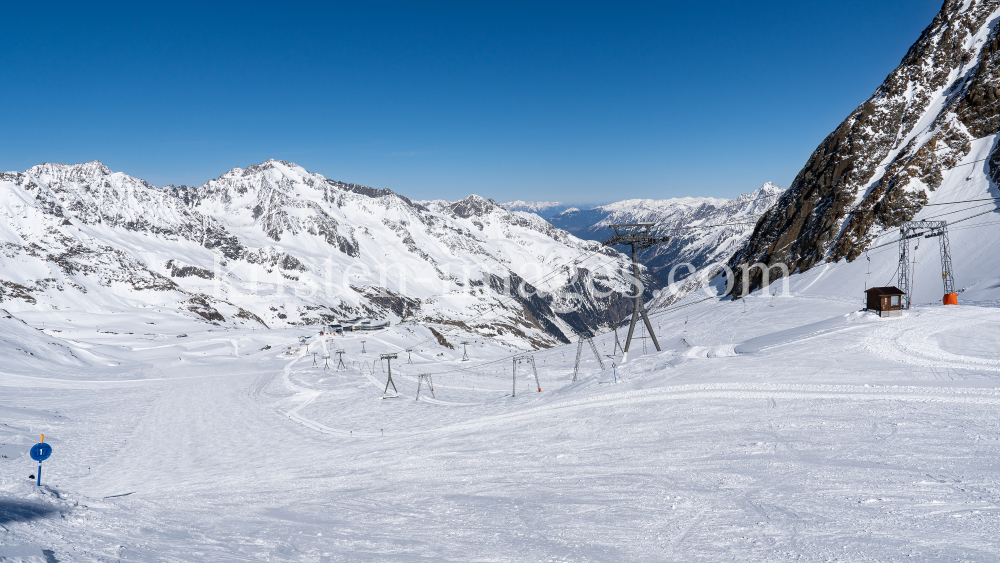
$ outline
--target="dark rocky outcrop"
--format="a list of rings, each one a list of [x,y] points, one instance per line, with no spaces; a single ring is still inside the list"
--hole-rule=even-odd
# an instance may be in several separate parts
[[[170,273],[170,277],[182,277],[196,276],[207,280],[215,278],[212,271],[194,266],[177,264],[174,260],[167,260],[165,267]]]
[[[926,204],[928,194],[940,187],[944,174],[971,151],[971,141],[1000,131],[1000,47],[994,14],[1000,5],[1000,0],[972,0],[967,8],[963,0],[946,0],[941,10],[884,83],[817,147],[780,201],[759,220],[750,238],[728,263],[735,271],[741,263],[787,264],[791,272],[802,272],[821,262],[858,258],[877,235],[910,219]],[[763,283],[759,269],[750,275],[751,291]],[[736,272],[735,296],[741,294],[742,273]]]

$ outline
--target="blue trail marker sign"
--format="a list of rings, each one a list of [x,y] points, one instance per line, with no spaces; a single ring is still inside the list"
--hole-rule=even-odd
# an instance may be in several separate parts
[[[48,444],[44,442],[44,434],[42,434],[39,443],[34,445],[30,450],[29,454],[32,459],[39,462],[39,466],[37,476],[37,486],[40,486],[41,482],[42,461],[50,457],[53,448]]]
[[[46,443],[38,443],[31,448],[30,452],[30,456],[35,460],[40,462],[44,460],[51,456],[52,449],[50,445]]]

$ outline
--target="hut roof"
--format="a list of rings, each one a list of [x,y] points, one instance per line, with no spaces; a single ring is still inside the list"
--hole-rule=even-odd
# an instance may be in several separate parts
[[[895,286],[888,286],[886,287],[875,287],[867,289],[865,293],[874,293],[877,295],[891,296],[894,295],[904,295],[906,294]]]

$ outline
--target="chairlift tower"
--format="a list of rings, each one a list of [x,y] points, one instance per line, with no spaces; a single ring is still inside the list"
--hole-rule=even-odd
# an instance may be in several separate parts
[[[335,369],[339,372],[342,367],[346,371],[348,368],[343,360],[343,355],[346,351],[342,349],[339,349],[334,352],[338,355],[338,362]]]
[[[467,352],[467,345],[470,343],[467,341],[462,341],[461,343],[463,346],[463,357],[461,361],[469,361],[469,358]]]
[[[899,288],[904,294],[903,308],[908,309],[912,301],[911,294],[913,277],[912,264],[910,260],[909,239],[921,237],[926,238],[939,237],[942,277],[944,291],[943,304],[957,304],[957,295],[955,290],[950,249],[946,221],[907,221],[900,226],[900,237]]]
[[[523,356],[518,356],[513,358],[512,385],[512,397],[516,395],[516,378],[518,365],[523,362],[530,364],[536,381],[538,392],[541,392],[540,384],[533,355],[525,355]]]
[[[418,386],[415,400],[419,400],[419,395],[422,384],[426,381],[432,395],[432,398],[435,398],[433,384],[430,374],[418,374]]]
[[[324,363],[324,371],[328,370],[329,368],[329,363],[330,355],[327,353],[323,355]]]
[[[652,338],[657,351],[661,351],[652,329],[651,324],[644,306],[639,277],[639,265],[637,257],[638,252],[652,247],[663,242],[669,241],[669,237],[659,237],[652,233],[653,223],[636,223],[632,224],[618,224],[608,225],[615,231],[616,235],[603,242],[603,246],[631,245],[632,251],[632,264],[635,287],[635,293],[632,316],[624,350],[626,354],[629,350],[636,324],[640,316]]]
[[[365,340],[363,340],[361,341],[362,345],[362,349],[361,353],[363,354],[367,353],[365,347]]]
[[[584,342],[588,343],[595,357],[599,363],[602,372],[605,368],[603,362],[594,344],[592,336],[589,334],[580,334],[579,337],[575,363],[573,381],[577,381],[577,378],[582,354],[583,350]]]
[[[391,360],[397,358],[397,354],[392,353],[390,354],[380,354],[380,360],[385,360],[388,362],[387,381],[383,395],[383,399],[388,398],[396,398],[399,396],[398,391],[392,379],[391,368]],[[387,391],[390,384],[392,385],[395,393],[393,396],[387,396]]]
[[[408,349],[404,350],[406,351],[408,356],[408,360],[407,362],[408,364],[412,364],[412,356],[411,358],[412,349]]]

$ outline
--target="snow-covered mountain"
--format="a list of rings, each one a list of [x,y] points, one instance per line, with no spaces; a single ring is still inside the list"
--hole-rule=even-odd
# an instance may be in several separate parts
[[[500,204],[509,211],[522,211],[536,214],[545,219],[547,219],[560,213],[570,207],[561,202],[530,202],[518,200]]]
[[[270,160],[261,164],[232,170],[199,187],[173,186],[158,188],[95,162],[71,165],[45,163],[23,172],[0,173],[0,302],[11,312],[42,309],[104,311],[146,307],[167,308],[211,322],[276,326],[317,323],[352,316],[416,320],[458,327],[471,333],[505,339],[513,344],[539,347],[566,341],[574,332],[594,329],[622,316],[631,284],[628,261],[616,252],[571,235],[530,214],[510,212],[495,202],[474,195],[431,211],[394,192],[329,180],[291,163]]]
[[[585,239],[603,241],[614,235],[608,224],[651,222],[657,224],[657,231],[670,236],[670,240],[640,254],[640,261],[665,280],[674,266],[689,262],[699,269],[711,263],[727,260],[742,244],[752,231],[757,219],[772,205],[784,191],[773,183],[767,183],[756,190],[733,199],[709,198],[679,198],[660,200],[638,199],[621,201],[587,210],[569,209],[548,220],[554,225]],[[689,273],[687,268],[679,268],[675,279],[680,279]]]
[[[512,212],[523,212],[532,213],[544,219],[547,219],[560,213],[570,207],[561,202],[528,202],[519,200],[503,203],[499,203],[500,206]],[[432,211],[441,211],[455,202],[439,199],[434,200],[416,200],[413,202],[423,206]]]
[[[946,0],[940,11],[884,83],[819,145],[776,206],[762,218],[754,233],[730,263],[734,267],[742,263],[786,263],[791,271],[805,272],[818,264],[843,260],[853,261],[881,244],[879,237],[897,232],[900,224],[915,217],[942,219],[954,224],[966,220],[957,207],[921,214],[927,204],[938,206],[970,198],[997,197],[996,183],[1000,178],[1000,151],[995,138],[1000,129],[1000,40],[997,23],[1000,18],[1000,3],[996,0]],[[751,273],[751,288],[761,285],[761,273]],[[992,213],[996,206],[983,201],[980,211]]]
[[[435,212],[442,212],[447,208],[451,206],[454,202],[442,199],[436,199],[432,200],[413,200],[413,203],[420,205],[426,208],[427,210]]]

